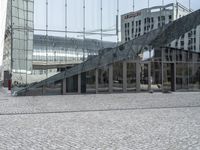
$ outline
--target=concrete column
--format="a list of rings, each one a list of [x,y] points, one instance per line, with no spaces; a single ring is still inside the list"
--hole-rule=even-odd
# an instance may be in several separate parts
[[[98,78],[99,74],[97,73],[99,73],[98,69],[95,69],[95,82],[96,94],[98,93],[98,83],[99,85]]]
[[[63,79],[62,84],[62,94],[65,95],[66,95],[66,79],[67,78]]]
[[[140,79],[141,67],[139,61],[140,60],[137,60],[136,65],[136,91],[139,92],[141,91],[140,83]]]
[[[127,92],[127,63],[125,60],[123,63],[123,92]]]
[[[112,93],[113,91],[113,64],[109,65],[109,92]]]
[[[162,83],[162,87],[161,85],[162,88],[162,91],[164,91],[164,65],[162,61],[161,63],[161,74],[162,80],[161,78]]]
[[[176,63],[174,63],[174,93],[176,90]]]
[[[78,94],[81,94],[81,74],[78,74]]]
[[[163,62],[165,59],[164,58],[165,54],[165,50],[163,47],[161,50],[161,74],[162,80],[161,78],[162,84],[162,91],[164,91],[164,66]]]
[[[149,62],[148,65],[148,90],[151,91],[152,78],[151,75],[151,62]]]

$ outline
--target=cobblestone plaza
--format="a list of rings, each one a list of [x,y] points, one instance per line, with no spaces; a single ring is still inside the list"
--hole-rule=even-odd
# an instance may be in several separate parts
[[[150,94],[146,93],[130,94],[117,94],[77,95],[59,96],[29,97],[10,97],[3,88],[1,89],[0,96],[0,149],[16,150],[28,150],[26,149],[39,150],[48,149],[52,150],[56,149],[60,150],[73,149],[119,149],[166,150],[168,149],[173,150],[200,150],[200,93],[196,92],[184,93],[176,93],[166,94],[158,93]]]

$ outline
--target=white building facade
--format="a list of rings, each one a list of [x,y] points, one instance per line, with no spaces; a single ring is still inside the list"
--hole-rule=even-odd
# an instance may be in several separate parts
[[[190,10],[179,3],[173,4],[175,3],[172,3],[164,6],[157,6],[140,10],[135,12],[132,12],[125,14],[121,16],[121,42],[124,43],[128,41],[136,38],[160,27],[184,16],[190,13],[192,11]],[[200,26],[196,27],[198,28],[192,30],[181,37],[179,39],[175,40],[171,43],[169,43],[169,46],[182,49],[196,51],[196,52],[200,52]]]

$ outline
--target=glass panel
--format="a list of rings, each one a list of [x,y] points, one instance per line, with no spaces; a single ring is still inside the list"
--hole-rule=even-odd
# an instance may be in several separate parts
[[[188,69],[188,64],[184,63],[177,63],[176,66],[176,89],[179,90],[184,89],[188,89],[188,76],[189,78]]]
[[[95,70],[93,70],[86,73],[86,81],[87,79],[86,88],[86,92],[89,93],[96,93],[96,89],[95,80],[96,82],[95,74]]]
[[[59,81],[57,82],[46,86],[45,91],[45,95],[61,95],[62,93],[61,88],[62,90],[62,81]]]
[[[67,93],[77,93],[78,91],[78,75],[71,77],[67,79],[66,84],[66,89]]]
[[[118,63],[114,63],[113,66],[113,90],[116,91],[122,91],[123,83],[123,63],[121,62],[116,62]]]
[[[141,65],[141,70],[140,79],[141,87],[141,91],[147,91],[148,89],[148,64],[143,63],[139,64]]]
[[[99,87],[98,91],[101,92],[108,92],[108,78],[109,76],[108,67],[106,66],[102,68],[100,68],[98,73],[99,75],[98,74],[99,80]]]
[[[163,90],[172,91],[176,90],[175,89],[175,85],[174,80],[175,79],[174,74],[175,76],[174,71],[174,64],[172,63],[164,63],[163,66]]]
[[[199,90],[200,90],[200,63],[190,63],[189,68],[189,89],[191,90],[196,90],[194,91]]]
[[[161,91],[162,89],[162,67],[161,62],[152,62],[151,65],[151,89],[154,91]]]
[[[34,29],[41,29],[45,30],[46,26],[46,14],[47,16],[46,11],[46,0],[34,0]],[[36,32],[35,30],[34,32]]]
[[[136,91],[136,64],[134,63],[127,63],[127,91]]]
[[[28,84],[32,83],[34,80],[32,75],[31,77],[32,65],[32,57],[33,45],[33,41],[28,38],[33,39],[33,0],[32,2],[30,1],[19,0],[15,1],[11,1],[13,2],[12,10],[13,14],[12,13],[13,29],[13,42],[12,57],[13,61],[12,70],[12,81],[14,86],[19,86],[17,87],[25,86]],[[29,3],[31,3],[29,9],[28,8]],[[31,24],[28,23],[31,22]]]

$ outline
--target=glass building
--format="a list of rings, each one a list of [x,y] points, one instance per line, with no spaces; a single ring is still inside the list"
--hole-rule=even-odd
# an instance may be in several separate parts
[[[12,80],[13,86],[22,86],[43,80],[59,72],[69,68],[86,60],[90,56],[97,55],[99,50],[105,48],[111,48],[116,46],[116,42],[107,42],[105,37],[116,36],[115,30],[103,31],[103,26],[96,31],[87,31],[79,28],[71,30],[68,22],[67,21],[68,11],[73,12],[66,6],[68,1],[59,0],[55,7],[55,0],[7,0],[4,5],[6,12],[4,14],[6,18],[4,38],[3,49],[3,77],[5,80],[5,86],[7,86],[7,80]],[[54,14],[60,15],[60,17],[54,18]],[[73,5],[77,3],[71,2],[69,4]],[[90,36],[95,38],[86,38]],[[100,23],[94,27],[99,26]],[[102,33],[104,32],[110,32],[108,33]],[[86,14],[87,10],[85,10]],[[89,29],[93,30],[93,28]]]
[[[158,91],[169,90],[173,91],[182,90],[199,90],[199,52],[192,52],[190,46],[185,47],[180,47],[180,42],[173,49],[170,42],[179,38],[185,39],[178,33],[186,29],[181,26],[180,20],[186,17],[188,20],[198,21],[198,18],[194,20],[192,16],[187,15],[165,26],[164,24],[159,28],[145,34],[137,37],[132,41],[128,41],[122,44],[120,42],[120,29],[119,16],[128,10],[119,10],[119,1],[114,0],[110,0],[108,6],[102,6],[103,0],[82,1],[78,3],[73,0],[7,0],[6,7],[5,32],[3,42],[3,72],[4,86],[7,86],[8,80],[12,82],[12,91],[20,91],[23,87],[26,91],[24,95],[37,95],[39,90],[39,95],[51,93],[51,94],[82,93],[114,92],[143,91],[153,90]],[[176,23],[176,27],[169,35],[165,34],[161,39],[165,39],[169,42],[162,45],[164,47],[153,47],[154,50],[147,54],[153,48],[147,48],[147,53],[144,43],[156,35],[159,30],[165,29]],[[194,50],[194,43],[200,42],[194,40],[194,35],[200,37],[199,33],[193,30],[197,25],[186,32],[191,39],[189,45],[192,45]],[[136,51],[142,51],[137,56],[132,53],[139,53]],[[135,40],[138,41],[139,45],[134,45]],[[183,22],[187,25],[189,21]],[[75,10],[74,8],[80,9],[80,11]],[[127,54],[123,52],[127,50]],[[150,57],[145,56],[150,55]]]

